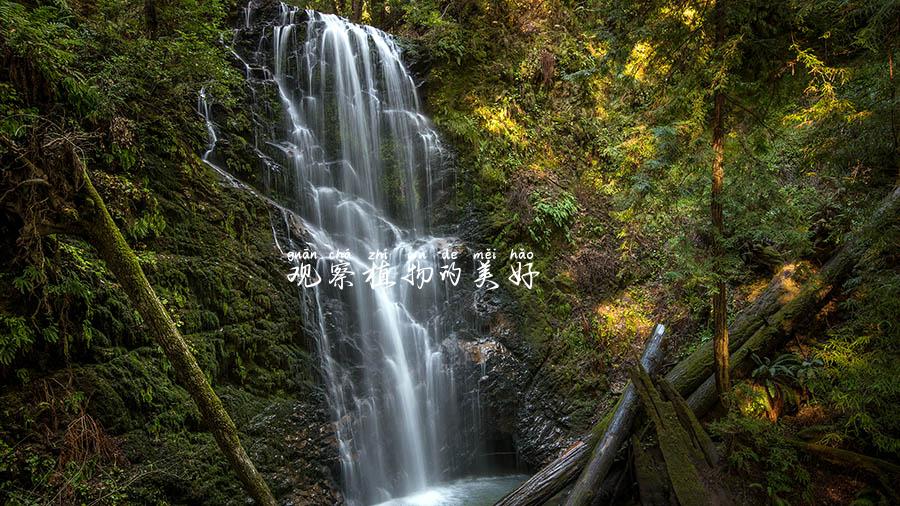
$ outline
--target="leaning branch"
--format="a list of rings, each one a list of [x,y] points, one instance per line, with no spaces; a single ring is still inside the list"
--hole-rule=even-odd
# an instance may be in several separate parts
[[[274,506],[276,502],[263,478],[256,469],[242,446],[234,423],[204,375],[190,349],[149,283],[135,255],[111,217],[103,200],[92,184],[86,169],[81,165],[87,197],[83,219],[86,238],[92,244],[122,287],[172,364],[180,383],[186,388],[199,409],[202,418],[248,493],[259,505]]]

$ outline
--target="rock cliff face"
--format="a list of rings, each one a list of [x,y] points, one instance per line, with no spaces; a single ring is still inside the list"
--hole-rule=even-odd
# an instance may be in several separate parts
[[[342,496],[336,485],[335,477],[339,464],[333,425],[328,418],[327,410],[323,409],[324,399],[320,396],[308,403],[289,401],[273,403],[252,419],[246,427],[245,432],[253,441],[249,449],[250,456],[266,473],[269,485],[273,492],[284,504],[293,505],[326,504],[341,504]]]
[[[572,410],[567,402],[548,383],[541,370],[541,362],[519,333],[515,323],[517,311],[513,302],[503,302],[505,294],[492,292],[474,292],[473,312],[484,324],[482,336],[459,340],[455,343],[459,350],[456,367],[468,385],[475,385],[482,412],[481,439],[484,443],[484,452],[489,463],[526,470],[532,470],[555,458],[576,436],[566,414]]]

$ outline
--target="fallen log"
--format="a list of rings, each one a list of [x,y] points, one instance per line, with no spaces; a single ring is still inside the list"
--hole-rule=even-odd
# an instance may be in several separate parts
[[[872,245],[873,237],[879,235],[873,232],[895,225],[900,209],[900,186],[884,199],[876,212],[863,229],[851,235],[843,247],[816,273],[811,276],[798,293],[749,338],[731,357],[731,367],[732,377],[748,376],[753,366],[752,355],[768,355],[785,344],[797,328],[819,313],[834,293],[850,275]],[[687,403],[699,417],[710,410],[716,403],[715,379],[711,375],[693,392],[675,385],[675,379],[669,375],[665,376],[682,395],[689,395]]]
[[[789,438],[785,441],[798,449],[829,463],[844,469],[849,468],[865,472],[877,480],[889,496],[890,504],[900,504],[900,495],[896,489],[896,480],[900,478],[900,465],[877,458],[842,449],[830,447],[814,443]]]
[[[674,499],[670,497],[669,484],[663,477],[667,471],[659,466],[643,447],[638,437],[633,434],[631,443],[633,455],[633,464],[640,502],[641,506],[668,506],[674,503]]]
[[[589,434],[559,457],[539,471],[519,487],[498,502],[495,506],[536,505],[544,503],[570,484],[583,469],[592,454],[591,450],[605,433],[622,404],[623,394],[612,411],[592,428]],[[745,342],[750,335],[766,323],[767,318],[798,293],[797,280],[800,271],[793,265],[784,268],[776,275],[759,296],[747,309],[738,314],[730,330],[731,342],[738,344]],[[704,343],[688,357],[674,367],[666,377],[678,393],[687,395],[702,382],[713,370],[712,343]],[[643,364],[646,370],[653,371],[647,364]]]
[[[754,333],[765,325],[770,317],[799,294],[805,271],[799,264],[794,263],[783,266],[780,270],[770,281],[764,290],[756,297],[752,303],[737,314],[728,329],[730,354],[734,354]],[[679,392],[685,396],[700,386],[714,369],[713,341],[708,341],[699,345],[695,351],[675,365],[666,376],[668,382]]]
[[[888,461],[846,450],[794,439],[786,439],[785,441],[795,447],[828,462],[845,468],[849,467],[867,472],[877,476],[890,476],[894,479],[900,478],[900,465]]]
[[[649,428],[655,432],[655,446],[650,438],[650,446],[657,449],[662,458],[651,465],[659,470],[659,476],[653,477],[648,484],[638,483],[639,490],[652,494],[654,489],[660,491],[648,498],[655,501],[663,490],[669,490],[674,499],[670,497],[669,504],[679,504],[683,506],[704,506],[710,504],[728,506],[734,503],[731,493],[720,478],[718,459],[710,438],[685,401],[664,379],[653,379],[639,365],[631,371],[633,383],[640,396],[644,411],[650,421]],[[642,445],[639,437],[635,437],[636,448]],[[649,459],[645,457],[643,466],[647,467]],[[664,486],[660,487],[659,480],[664,480]]]
[[[628,383],[610,423],[606,428],[603,435],[595,446],[590,459],[575,484],[565,506],[585,506],[590,505],[603,480],[611,467],[619,449],[630,435],[633,422],[638,410],[637,394],[634,385]],[[640,362],[645,369],[651,370],[657,367],[662,356],[661,350],[665,329],[663,325],[656,325],[652,333]]]
[[[592,462],[593,470],[587,479],[596,484],[591,488],[596,489],[607,472],[621,443],[629,436],[637,405],[637,398],[633,386],[629,384],[618,401],[615,410],[605,417],[592,428],[591,435],[578,442],[564,453],[498,502],[495,506],[529,506],[543,504],[574,480],[588,462]],[[654,370],[659,364],[662,354],[662,343],[665,327],[658,324],[654,328],[641,360],[642,366],[648,370]],[[592,455],[590,450],[596,448]]]
[[[664,377],[658,380],[658,387],[667,401],[671,402],[679,421],[685,429],[690,437],[692,444],[701,450],[709,466],[714,467],[719,464],[719,458],[717,449],[695,414],[690,408],[685,400]]]
[[[679,503],[683,506],[704,506],[712,503],[713,494],[703,485],[699,463],[708,466],[701,448],[696,445],[687,428],[683,426],[672,402],[664,401],[646,371],[642,367],[637,367],[631,372],[632,380],[647,415],[656,433],[658,444],[663,456],[669,483]]]

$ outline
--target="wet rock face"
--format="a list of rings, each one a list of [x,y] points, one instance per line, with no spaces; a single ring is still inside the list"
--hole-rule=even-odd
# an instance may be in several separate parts
[[[324,407],[324,396],[316,395],[309,402],[292,400],[276,401],[251,420],[245,430],[251,441],[248,452],[252,460],[259,466],[274,494],[286,505],[332,505],[345,503],[336,481],[340,466],[334,428]]]
[[[456,344],[461,352],[453,356],[458,361],[454,366],[463,385],[474,385],[481,412],[480,439],[484,442],[482,455],[487,457],[488,465],[495,467],[514,467],[520,470],[534,470],[553,459],[574,440],[573,430],[566,414],[571,411],[567,401],[554,390],[541,373],[540,364],[529,345],[516,333],[513,321],[516,311],[501,292],[475,292],[472,307],[478,319],[485,322],[482,337],[458,340]]]

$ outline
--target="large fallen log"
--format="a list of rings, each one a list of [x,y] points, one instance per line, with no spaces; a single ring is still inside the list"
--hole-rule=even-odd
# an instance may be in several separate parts
[[[720,478],[718,459],[714,446],[704,428],[684,400],[665,379],[653,379],[639,366],[631,370],[632,380],[642,401],[643,410],[650,422],[648,428],[656,434],[644,441],[651,448],[656,448],[661,458],[657,460],[645,455],[643,462],[635,460],[635,468],[642,466],[641,476],[636,472],[637,479],[647,479],[648,467],[656,468],[659,476],[650,477],[650,483],[638,484],[638,490],[650,495],[640,497],[641,501],[659,503],[660,495],[668,491],[672,497],[664,503],[685,506],[705,506],[711,504],[727,506],[735,503],[731,493]],[[633,453],[636,457],[643,448],[641,438],[635,437]]]
[[[613,463],[620,447],[630,436],[633,422],[638,410],[637,393],[633,384],[629,383],[624,391],[612,418],[603,435],[593,449],[592,455],[569,495],[566,506],[587,506],[591,504],[598,489]],[[640,362],[645,370],[654,370],[658,365],[662,356],[661,350],[665,329],[663,325],[656,325],[645,349]]]
[[[612,411],[592,428],[591,433],[569,449],[496,504],[496,506],[529,505],[538,505],[545,502],[571,483],[582,471],[591,456],[593,448],[603,435],[621,406],[623,395]],[[731,343],[744,343],[750,335],[764,325],[768,317],[775,313],[783,304],[791,300],[799,292],[798,283],[799,272],[795,265],[784,267],[750,306],[737,315],[730,329]],[[687,396],[713,371],[712,343],[704,343],[688,357],[672,369],[666,378],[680,394]]]
[[[734,354],[755,332],[764,326],[770,317],[799,294],[805,271],[797,262],[783,266],[753,302],[737,314],[728,329],[730,354]],[[702,384],[714,369],[713,342],[710,340],[699,345],[695,351],[674,366],[666,376],[668,382],[683,395],[690,393]]]
[[[568,485],[589,462],[586,472],[579,481],[585,480],[582,486],[590,486],[591,496],[607,473],[622,442],[628,438],[637,408],[637,396],[633,386],[629,384],[620,398],[614,411],[596,424],[592,430],[593,436],[579,442],[564,453],[498,502],[496,506],[526,506],[542,504]],[[656,370],[662,357],[662,343],[665,327],[658,324],[654,328],[640,362],[646,370]],[[592,455],[590,449],[595,448]]]
[[[631,372],[632,382],[639,395],[646,413],[656,433],[657,442],[663,456],[669,483],[679,503],[683,506],[705,506],[713,503],[710,491],[704,486],[700,466],[709,467],[704,454],[681,421],[672,402],[664,401],[655,387],[649,374],[639,366]]]

